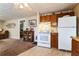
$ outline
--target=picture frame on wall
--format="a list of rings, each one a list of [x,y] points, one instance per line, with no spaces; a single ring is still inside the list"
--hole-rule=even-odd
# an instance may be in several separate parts
[[[36,19],[33,19],[29,20],[29,26],[32,27],[36,27],[37,25],[37,20]]]
[[[5,26],[8,28],[13,28],[17,25],[14,23],[10,23]]]

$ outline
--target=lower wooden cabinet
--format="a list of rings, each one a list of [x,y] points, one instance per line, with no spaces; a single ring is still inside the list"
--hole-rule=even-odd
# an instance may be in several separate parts
[[[51,36],[51,47],[56,48],[58,48],[58,33],[52,33]]]
[[[79,56],[79,41],[76,41],[74,38],[72,41],[72,56]]]

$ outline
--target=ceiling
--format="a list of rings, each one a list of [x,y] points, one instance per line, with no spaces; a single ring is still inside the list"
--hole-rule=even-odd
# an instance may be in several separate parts
[[[6,20],[13,19],[17,19],[26,17],[36,15],[37,12],[43,13],[52,12],[58,11],[62,10],[71,9],[77,4],[75,3],[28,3],[29,7],[33,10],[28,10],[30,9],[26,7],[22,9],[18,8],[17,9],[14,3],[0,3],[0,20]]]

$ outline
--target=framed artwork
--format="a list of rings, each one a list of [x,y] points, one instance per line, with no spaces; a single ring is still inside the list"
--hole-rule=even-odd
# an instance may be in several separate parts
[[[33,20],[29,20],[29,26],[34,27],[38,26],[37,25],[37,20],[35,19],[31,19]]]
[[[5,26],[8,28],[13,28],[17,25],[14,23],[10,23]]]

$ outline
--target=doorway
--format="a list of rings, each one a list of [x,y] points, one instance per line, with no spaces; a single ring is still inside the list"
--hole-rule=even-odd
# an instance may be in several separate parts
[[[24,38],[23,37],[24,26],[25,20],[21,20],[23,21],[20,21],[20,38]]]

